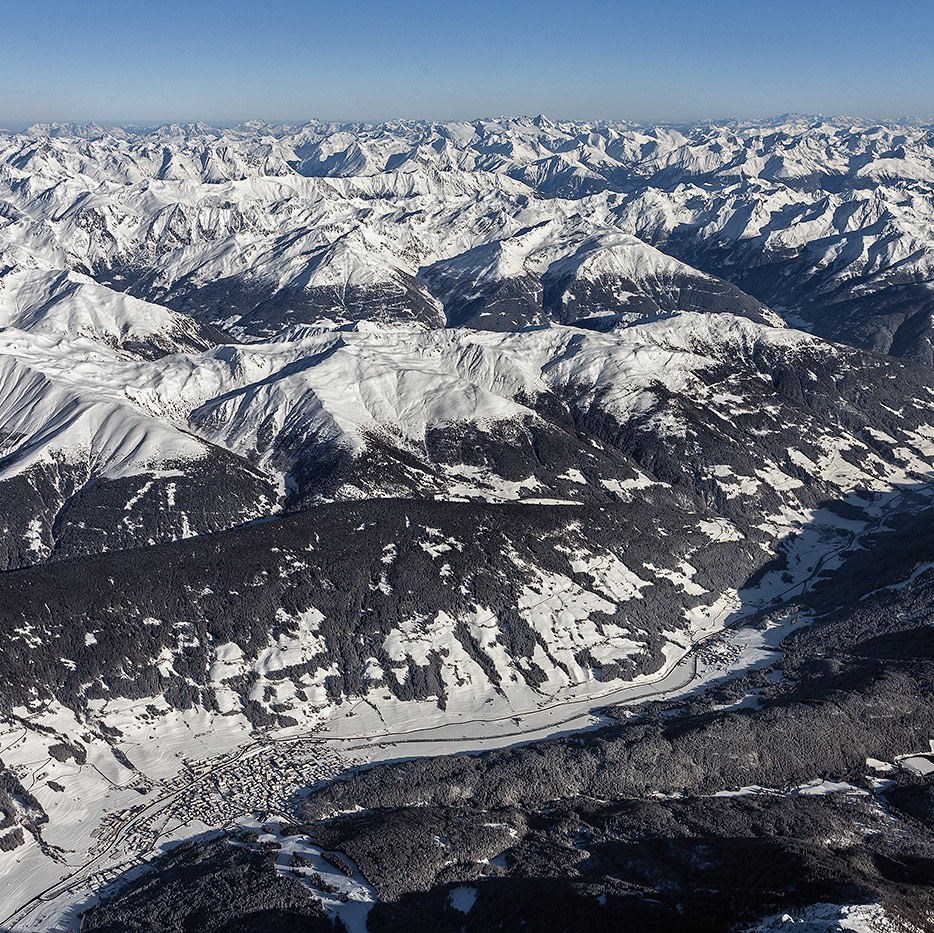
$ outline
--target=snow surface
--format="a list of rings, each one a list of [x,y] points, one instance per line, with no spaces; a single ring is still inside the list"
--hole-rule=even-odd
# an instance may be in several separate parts
[[[807,933],[839,933],[846,930],[855,933],[904,933],[897,920],[891,919],[881,904],[837,905],[820,903],[796,909],[792,912],[772,915],[744,929],[743,933]]]

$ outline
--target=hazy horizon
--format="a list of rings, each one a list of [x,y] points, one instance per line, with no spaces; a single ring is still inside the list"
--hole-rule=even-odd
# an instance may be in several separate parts
[[[297,128],[316,123],[345,126],[377,126],[396,123],[415,123],[436,124],[455,123],[470,124],[482,121],[537,119],[543,117],[556,124],[629,124],[644,128],[661,127],[675,128],[736,123],[742,125],[766,125],[785,120],[821,120],[841,122],[849,121],[870,123],[883,122],[890,124],[913,123],[923,125],[934,124],[934,118],[916,114],[884,115],[852,113],[806,113],[789,111],[757,116],[739,116],[726,114],[682,120],[640,120],[599,116],[558,116],[546,113],[533,114],[527,113],[482,114],[469,117],[404,117],[390,116],[379,119],[332,118],[327,119],[314,115],[293,119],[271,119],[255,116],[235,120],[217,121],[202,118],[188,119],[169,119],[158,121],[112,121],[96,119],[80,120],[39,120],[6,124],[0,123],[0,131],[19,133],[35,127],[50,126],[100,127],[106,129],[117,129],[147,131],[167,126],[204,126],[211,129],[234,129],[254,124],[272,127],[290,127]]]
[[[13,130],[37,123],[65,122],[149,126],[172,122],[229,125],[257,118],[269,123],[338,122],[384,122],[391,119],[470,120],[481,114],[547,114],[553,118],[679,124],[728,119],[763,119],[785,113],[854,115],[870,120],[891,120],[910,113],[922,121],[934,115],[934,62],[929,52],[934,35],[934,11],[915,0],[893,0],[883,13],[869,0],[815,4],[798,0],[767,6],[724,0],[654,4],[583,0],[572,10],[554,0],[480,1],[468,7],[449,8],[419,0],[404,0],[388,5],[369,0],[341,9],[291,0],[166,2],[154,8],[100,0],[87,7],[57,0],[38,0],[30,5],[6,4],[0,47],[0,126]]]

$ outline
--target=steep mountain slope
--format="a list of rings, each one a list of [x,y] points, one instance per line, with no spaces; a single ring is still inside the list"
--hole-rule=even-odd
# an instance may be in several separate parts
[[[247,461],[193,436],[184,426],[173,422],[164,408],[157,415],[132,400],[132,386],[120,381],[122,374],[144,365],[88,336],[61,337],[6,327],[0,331],[0,369],[3,391],[0,401],[0,490],[4,531],[1,558],[3,567],[19,566],[49,557],[157,541],[227,527],[268,513],[280,497],[277,481],[256,471]]]
[[[731,519],[755,512],[774,521],[832,495],[878,488],[928,470],[934,424],[929,373],[730,315],[685,313],[602,334],[559,326],[510,334],[389,326],[293,331],[279,340],[140,361],[80,337],[55,341],[10,328],[0,333],[6,392],[0,412],[6,447],[0,489],[43,505],[7,510],[13,565],[23,562],[22,552],[66,554],[206,531],[318,501],[379,496],[585,501],[627,500],[652,485],[681,488]],[[185,517],[181,500],[207,478],[215,502]],[[134,514],[164,500],[172,508],[168,529]]]
[[[764,629],[791,608],[805,617],[760,668],[701,693],[610,710],[610,722],[601,729],[481,754],[434,756],[382,764],[314,788],[301,802],[300,817],[290,822],[272,818],[256,829],[182,848],[138,879],[128,877],[84,916],[87,929],[107,931],[164,913],[167,900],[176,919],[191,915],[187,899],[173,897],[168,890],[184,858],[187,884],[223,881],[245,848],[256,858],[274,859],[282,880],[298,878],[317,901],[333,905],[335,874],[364,875],[375,890],[366,904],[351,899],[352,911],[368,910],[368,930],[482,930],[504,921],[540,931],[632,925],[676,931],[740,929],[749,933],[795,928],[810,931],[858,929],[919,933],[930,928],[932,897],[930,862],[934,846],[934,783],[930,769],[932,540],[929,507],[910,520],[880,531],[806,598],[763,614]],[[251,890],[233,895],[232,911],[241,911],[253,901]]]
[[[40,268],[8,269],[2,279],[0,294],[0,327],[13,328],[48,339],[83,338],[144,358],[157,358],[173,352],[205,349],[229,337],[218,330],[198,323],[188,316],[108,288],[79,273]]]

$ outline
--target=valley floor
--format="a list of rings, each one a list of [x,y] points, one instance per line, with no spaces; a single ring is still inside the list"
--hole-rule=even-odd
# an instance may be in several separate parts
[[[860,550],[860,539],[876,531],[893,513],[905,511],[907,496],[918,510],[934,498],[929,490],[896,490],[875,500],[869,522],[853,523],[827,512],[786,541],[787,570],[768,572],[754,589],[722,597],[694,624],[691,643],[668,644],[662,670],[613,687],[592,680],[547,698],[526,686],[484,697],[454,695],[444,710],[433,704],[372,696],[335,706],[323,720],[289,729],[257,732],[241,717],[201,713],[179,714],[154,729],[139,718],[137,704],[126,707],[121,746],[128,768],[94,748],[79,772],[83,779],[51,813],[42,848],[29,836],[27,844],[0,856],[4,882],[0,899],[1,928],[19,931],[74,929],[79,915],[114,879],[123,879],[181,841],[270,819],[294,820],[303,791],[370,764],[398,759],[488,750],[593,728],[607,722],[601,708],[688,697],[720,682],[773,664],[782,639],[808,619],[796,613],[781,616],[780,604],[802,594],[846,552]],[[36,758],[40,746],[27,718],[7,723],[0,732],[0,756],[37,785],[47,778],[49,761]],[[47,725],[58,717],[58,731],[68,732],[68,710],[34,717]],[[770,622],[753,618],[768,606]],[[350,911],[358,925],[365,912]],[[756,703],[754,694],[739,702]]]

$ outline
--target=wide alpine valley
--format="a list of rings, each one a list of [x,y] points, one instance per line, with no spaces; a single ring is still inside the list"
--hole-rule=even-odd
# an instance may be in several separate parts
[[[934,929],[934,125],[799,116],[687,125],[555,121],[542,116],[442,122],[117,126],[46,124],[0,135],[0,930],[99,933],[617,931],[677,933],[923,933]]]

